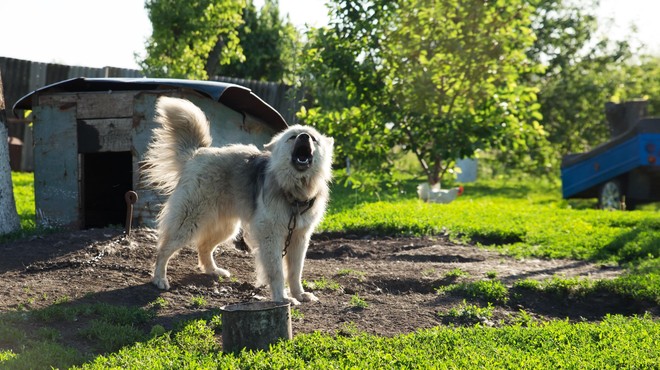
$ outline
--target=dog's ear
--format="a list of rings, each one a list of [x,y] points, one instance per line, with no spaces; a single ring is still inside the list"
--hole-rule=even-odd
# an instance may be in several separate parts
[[[327,147],[331,149],[333,149],[334,145],[334,138],[326,136],[323,136],[325,142]]]
[[[266,144],[264,144],[264,150],[272,152],[273,147],[274,147],[276,139],[275,141],[273,138],[273,140]]]

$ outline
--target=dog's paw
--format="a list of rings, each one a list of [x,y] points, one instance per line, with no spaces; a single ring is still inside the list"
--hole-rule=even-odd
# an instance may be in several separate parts
[[[159,278],[155,277],[152,279],[152,283],[157,287],[162,290],[168,290],[170,289],[170,285],[167,278]]]
[[[320,300],[312,293],[308,292],[303,292],[297,299],[303,302],[316,302]]]
[[[296,298],[290,297],[285,297],[285,299],[284,300],[289,302],[291,306],[297,306],[301,305],[300,300],[299,302]]]
[[[216,268],[203,271],[207,274],[219,277],[228,278],[232,275],[231,274],[228,270],[216,267]]]

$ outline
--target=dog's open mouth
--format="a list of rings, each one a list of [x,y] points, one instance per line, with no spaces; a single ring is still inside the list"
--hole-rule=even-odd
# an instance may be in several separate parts
[[[304,133],[297,136],[295,140],[292,156],[292,163],[294,167],[299,171],[303,171],[311,167],[313,160],[314,147],[313,146],[311,137],[307,134]]]

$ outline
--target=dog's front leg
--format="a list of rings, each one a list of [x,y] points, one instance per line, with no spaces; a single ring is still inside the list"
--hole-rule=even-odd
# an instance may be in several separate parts
[[[311,302],[318,301],[318,299],[313,293],[304,291],[302,284],[302,274],[306,252],[308,247],[312,232],[307,230],[293,232],[290,245],[285,256],[287,267],[287,280],[292,297],[302,302]]]
[[[271,290],[272,300],[278,302],[288,301],[294,305],[301,304],[295,299],[286,297],[285,292],[282,255],[282,248],[280,240],[284,240],[284,238],[279,238],[274,235],[268,235],[260,239],[257,257],[258,277],[261,282],[267,282]]]

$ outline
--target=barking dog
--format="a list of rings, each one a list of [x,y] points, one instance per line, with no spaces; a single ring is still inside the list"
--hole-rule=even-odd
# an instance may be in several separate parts
[[[187,100],[165,97],[157,100],[155,121],[162,126],[154,130],[154,138],[145,155],[144,178],[154,188],[169,196],[158,218],[158,253],[152,281],[159,289],[169,289],[170,285],[167,276],[167,262],[178,250],[187,245],[196,245],[200,269],[207,274],[229,277],[230,273],[216,265],[213,255],[216,246],[235,237],[241,228],[246,242],[256,254],[257,277],[259,283],[269,284],[273,301],[289,301],[293,304],[318,300],[312,293],[304,291],[301,282],[304,259],[312,232],[322,219],[329,196],[328,185],[331,179],[333,139],[322,135],[312,128],[295,125],[278,134],[261,151],[253,145],[234,144],[219,148],[212,147],[209,124],[205,115],[197,106]],[[285,283],[289,285],[290,295],[285,294]]]

